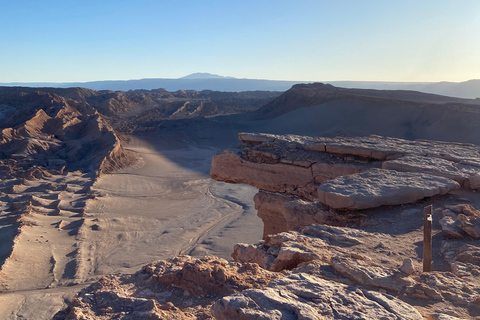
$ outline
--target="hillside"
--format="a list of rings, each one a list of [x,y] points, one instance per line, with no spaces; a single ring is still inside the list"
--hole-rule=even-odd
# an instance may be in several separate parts
[[[381,90],[412,90],[441,95],[474,99],[480,97],[480,79],[473,79],[461,82],[449,82],[445,81],[439,82],[390,82],[360,81],[335,81],[327,82],[333,85],[341,87],[352,88],[374,89]]]
[[[437,95],[414,91],[398,90],[349,89],[337,87],[328,84],[316,83],[311,84],[301,84],[295,85],[276,99],[259,109],[257,113],[259,119],[263,119],[272,118],[292,111],[299,108],[320,105],[329,102],[343,100],[353,100],[365,102],[371,105],[384,105],[406,103],[412,103],[419,106],[430,105],[469,105],[480,106],[480,100],[463,99]]]
[[[35,91],[31,93],[22,93],[0,94],[0,103],[2,110],[0,141],[0,150],[3,160],[20,159],[23,166],[39,165],[45,167],[56,167],[68,164],[67,170],[98,170],[98,172],[110,172],[116,167],[122,167],[130,162],[121,145],[119,138],[103,117],[93,108],[89,105],[59,96],[55,94]],[[125,164],[122,159],[118,164],[108,164],[108,159],[119,158],[125,157]]]
[[[160,123],[164,120],[171,119],[183,119],[214,116],[241,113],[255,110],[278,96],[280,92],[261,91],[225,92],[206,90],[202,91],[186,90],[179,90],[172,93],[164,89],[125,91],[110,91],[106,90],[100,91],[82,88],[56,88],[0,87],[0,94],[14,94],[42,92],[55,94],[78,102],[87,104],[110,119],[111,123],[119,129],[130,130],[125,127],[138,127],[140,131],[142,127],[148,127],[153,123]]]

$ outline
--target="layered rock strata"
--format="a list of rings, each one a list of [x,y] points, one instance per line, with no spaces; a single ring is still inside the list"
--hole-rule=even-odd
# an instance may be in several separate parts
[[[359,210],[388,205],[398,205],[411,203],[424,198],[445,194],[460,188],[469,190],[480,188],[480,147],[474,145],[421,140],[413,141],[375,136],[355,138],[335,138],[283,135],[240,133],[238,138],[242,143],[241,150],[228,150],[212,159],[211,175],[213,179],[234,183],[244,183],[259,187],[259,193],[255,198],[255,204],[259,215],[265,223],[264,235],[281,231],[292,230],[314,223],[327,223],[339,225],[346,220],[344,215],[346,210]],[[338,214],[335,209],[341,210],[344,214]]]

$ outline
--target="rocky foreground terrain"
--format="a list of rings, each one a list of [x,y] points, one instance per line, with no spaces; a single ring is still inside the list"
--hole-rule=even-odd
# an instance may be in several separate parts
[[[80,292],[67,309],[56,315],[61,319],[400,319],[480,319],[480,253],[478,240],[480,236],[480,200],[477,195],[480,175],[480,147],[474,145],[426,141],[411,141],[375,136],[360,138],[317,138],[243,133],[238,135],[242,143],[241,149],[227,151],[212,158],[211,178],[234,183],[246,183],[258,187],[259,192],[255,197],[255,205],[264,223],[264,237],[259,243],[237,244],[233,250],[231,262],[211,256],[200,258],[181,256],[148,264],[134,274],[108,276]],[[422,272],[423,236],[423,207],[433,205],[433,260],[431,272]]]

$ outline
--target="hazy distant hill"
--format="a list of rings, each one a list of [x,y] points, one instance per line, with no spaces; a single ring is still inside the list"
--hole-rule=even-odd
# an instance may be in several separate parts
[[[250,79],[240,79],[205,73],[196,73],[177,79],[169,79],[159,78],[132,80],[101,81],[61,83],[0,83],[0,85],[7,86],[50,87],[58,87],[62,88],[73,87],[80,87],[98,90],[120,90],[124,91],[140,89],[150,90],[153,89],[163,88],[169,91],[186,90],[195,90],[199,91],[203,90],[226,91],[252,91],[256,90],[269,91],[287,91],[293,84],[305,83],[305,81],[288,81],[272,80]],[[463,82],[443,82],[429,83],[407,82],[380,82],[358,81],[326,81],[336,86],[348,88],[378,89],[385,90],[412,90],[424,92],[464,98],[475,98],[480,97],[480,80],[471,80]]]
[[[429,105],[445,105],[449,104],[462,105],[475,105],[475,109],[480,109],[480,99],[466,99],[406,90],[387,90],[365,89],[353,89],[336,87],[329,84],[317,83],[311,84],[297,84],[274,100],[262,107],[257,112],[259,119],[273,118],[300,108],[314,106],[337,100],[349,100],[366,102],[371,105],[403,104],[406,102],[420,106]]]
[[[427,83],[405,82],[380,82],[346,81],[339,81],[327,82],[336,86],[348,88],[370,89],[389,90],[410,90],[455,97],[466,98],[470,98],[472,99],[480,97],[480,79],[470,80],[462,82],[441,82]]]
[[[0,86],[46,87],[58,87],[62,88],[73,87],[79,87],[97,90],[119,90],[124,91],[142,89],[149,90],[163,88],[168,91],[187,90],[194,90],[199,91],[206,90],[236,92],[241,91],[283,91],[287,90],[293,85],[300,82],[296,81],[258,80],[260,79],[240,79],[215,75],[207,73],[195,73],[184,77],[176,79],[168,79],[160,78],[150,79],[101,81],[66,83],[0,83]]]

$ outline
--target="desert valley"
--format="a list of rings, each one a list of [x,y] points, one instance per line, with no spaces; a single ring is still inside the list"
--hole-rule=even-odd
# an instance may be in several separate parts
[[[0,319],[480,319],[480,200],[477,192],[480,187],[480,100],[404,90],[349,89],[321,83],[295,84],[287,91],[244,91],[236,92],[152,89],[121,91],[70,88],[0,87]],[[432,272],[422,271],[424,207],[433,206]]]

